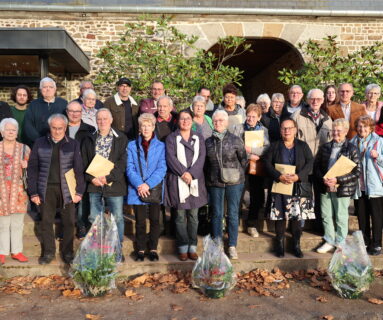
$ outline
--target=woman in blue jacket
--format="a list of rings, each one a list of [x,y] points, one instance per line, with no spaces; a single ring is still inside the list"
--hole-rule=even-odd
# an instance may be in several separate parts
[[[350,142],[354,144],[359,150],[361,157],[361,163],[363,168],[362,173],[359,177],[355,198],[355,208],[357,213],[360,230],[363,232],[364,240],[370,254],[373,255],[380,255],[382,247],[383,207],[383,188],[382,184],[383,174],[383,140],[374,132],[375,128],[375,122],[370,116],[366,115],[358,118],[355,124],[357,134]],[[372,223],[372,231],[370,225],[370,219]]]
[[[165,176],[167,169],[165,157],[165,144],[157,139],[154,133],[156,119],[152,114],[144,113],[138,118],[140,134],[138,138],[128,144],[127,176],[128,178],[128,198],[127,203],[134,206],[136,221],[136,244],[137,246],[136,261],[143,261],[147,242],[146,235],[146,215],[149,211],[150,228],[149,239],[149,260],[154,261],[159,259],[157,251],[158,240],[160,233],[160,206],[163,197],[162,186],[162,182]],[[152,198],[155,192],[152,188],[156,187],[161,189],[160,193],[157,199],[149,199],[152,191]]]

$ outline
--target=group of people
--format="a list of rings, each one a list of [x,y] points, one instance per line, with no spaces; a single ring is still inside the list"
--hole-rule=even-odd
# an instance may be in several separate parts
[[[70,102],[56,96],[56,83],[49,77],[40,81],[41,97],[33,100],[28,86],[17,86],[11,96],[16,106],[0,103],[0,131],[3,139],[0,143],[0,214],[0,263],[4,263],[7,255],[21,262],[29,261],[23,254],[22,235],[23,221],[30,199],[41,215],[42,253],[38,263],[49,264],[55,257],[55,235],[53,227],[57,211],[61,216],[62,236],[61,254],[64,262],[72,263],[75,226],[78,238],[83,238],[96,217],[107,209],[115,216],[121,246],[124,239],[124,203],[133,206],[135,217],[135,259],[142,262],[146,256],[152,261],[160,259],[157,250],[164,208],[171,208],[175,230],[178,256],[181,261],[197,259],[198,214],[208,203],[212,236],[222,238],[225,230],[228,234],[228,254],[231,259],[238,259],[237,244],[240,209],[245,188],[251,196],[246,230],[252,238],[259,236],[258,223],[263,207],[269,220],[275,220],[276,242],[275,252],[278,257],[284,257],[286,222],[290,220],[294,256],[301,258],[300,240],[304,219],[315,219],[314,227],[324,233],[324,244],[316,250],[321,253],[328,252],[344,241],[348,231],[348,209],[351,199],[355,199],[356,213],[369,253],[381,254],[383,190],[383,143],[379,135],[383,132],[379,85],[369,85],[366,89],[366,101],[363,105],[352,102],[353,86],[347,83],[309,91],[305,103],[301,86],[291,86],[286,103],[282,93],[264,94],[246,107],[233,84],[224,86],[222,103],[214,105],[210,98],[210,89],[204,87],[199,90],[188,108],[177,112],[161,81],[154,81],[151,87],[151,97],[137,103],[131,95],[132,82],[124,77],[117,81],[115,94],[101,103],[90,80],[81,82],[79,98]],[[354,169],[346,175],[330,178],[323,177],[342,155],[355,163]],[[98,156],[108,160],[114,165],[107,175],[90,174],[86,171]],[[293,186],[291,194],[273,192],[274,183]],[[255,145],[247,143],[248,131],[258,131],[261,138]],[[71,192],[66,175],[72,169],[76,181],[75,192]],[[291,174],[280,170],[281,165],[294,166]],[[146,232],[146,218],[150,220],[150,232]]]

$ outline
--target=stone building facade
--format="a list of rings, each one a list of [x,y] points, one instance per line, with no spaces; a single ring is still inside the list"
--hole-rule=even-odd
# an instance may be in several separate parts
[[[260,92],[278,92],[286,89],[283,85],[275,81],[276,71],[283,67],[298,67],[303,58],[297,48],[297,44],[311,38],[319,40],[328,35],[335,35],[345,53],[359,49],[363,46],[372,44],[383,37],[383,21],[378,17],[348,17],[336,16],[332,17],[273,15],[245,15],[175,14],[172,21],[177,28],[188,35],[195,35],[199,37],[197,46],[206,49],[212,48],[219,37],[230,35],[241,36],[254,40],[269,39],[278,42],[282,42],[291,49],[276,61],[270,62],[251,79],[246,79],[252,84],[252,94],[248,93],[252,100]],[[95,79],[101,61],[95,58],[97,51],[109,41],[116,41],[124,31],[124,24],[128,21],[135,21],[140,16],[136,14],[126,13],[102,13],[81,11],[77,12],[37,12],[1,10],[0,15],[0,28],[36,28],[57,27],[65,29],[90,58],[91,70],[89,75],[79,74],[66,75],[62,74],[54,74],[50,75],[58,82],[58,89],[59,95],[69,100],[78,97],[78,84],[83,79]],[[0,92],[0,100],[9,101],[9,87],[1,87]],[[103,96],[109,95],[113,88],[108,91],[101,92]],[[265,82],[274,84],[265,88]],[[266,50],[261,46],[258,50]],[[261,82],[260,79],[268,79]]]

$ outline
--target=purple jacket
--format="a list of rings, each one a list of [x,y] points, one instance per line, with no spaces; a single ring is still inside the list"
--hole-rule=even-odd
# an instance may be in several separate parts
[[[154,99],[150,98],[145,99],[141,100],[139,108],[139,113],[141,114],[145,113],[149,113],[154,114],[157,110],[157,108],[154,102]]]

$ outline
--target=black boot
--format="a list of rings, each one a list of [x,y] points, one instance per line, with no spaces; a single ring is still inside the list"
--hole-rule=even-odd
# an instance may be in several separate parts
[[[284,242],[285,238],[283,236],[281,237],[277,237],[276,240],[276,256],[280,258],[284,257],[284,250],[285,252],[284,246]]]
[[[295,256],[299,258],[303,258],[304,255],[303,254],[300,247],[300,237],[297,239],[293,238],[293,252]]]

